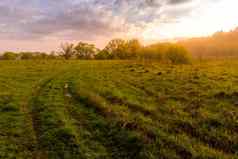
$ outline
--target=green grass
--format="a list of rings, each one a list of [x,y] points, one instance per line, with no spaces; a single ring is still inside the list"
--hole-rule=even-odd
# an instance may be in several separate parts
[[[135,159],[155,159],[159,158],[163,159],[192,158],[196,159],[203,158],[225,158],[229,159],[238,158],[238,61],[233,60],[225,61],[211,61],[195,62],[190,65],[167,65],[153,62],[123,61],[0,61],[0,158],[9,159],[13,158],[22,159],[58,159],[62,158],[69,159]]]

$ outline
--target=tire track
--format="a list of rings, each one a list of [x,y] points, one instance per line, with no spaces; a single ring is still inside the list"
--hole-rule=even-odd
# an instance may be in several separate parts
[[[25,116],[25,126],[26,126],[24,131],[28,138],[29,139],[26,139],[30,141],[32,145],[31,146],[32,158],[35,159],[44,159],[41,157],[40,156],[37,151],[37,146],[38,144],[37,137],[34,126],[33,127],[33,122],[31,112],[30,113],[29,108],[28,101],[24,101],[24,102],[21,107],[21,112],[23,112]]]
[[[37,96],[39,96],[40,92],[42,88],[43,87],[53,79],[53,77],[50,78],[45,80],[41,83],[34,86],[33,85],[33,90],[29,96],[24,98],[20,108],[25,117],[25,134],[27,134],[30,139],[28,139],[31,143],[32,144],[31,146],[32,158],[35,159],[46,159],[48,158],[45,152],[41,151],[39,147],[39,135],[37,126],[36,119],[35,115],[32,110],[32,105],[34,105],[34,101]],[[30,96],[30,100],[29,98]]]
[[[88,145],[87,149],[85,149],[85,153],[87,154],[91,154],[89,158],[97,158],[112,159],[112,154],[109,152],[108,147],[106,147],[104,143],[98,141],[97,136],[96,138],[94,133],[93,135],[93,130],[89,121],[88,120],[88,116],[89,118],[90,114],[88,114],[82,110],[82,105],[79,105],[74,99],[72,95],[69,91],[68,85],[67,82],[64,86],[64,96],[65,106],[70,119],[75,127],[80,139],[83,140],[84,140],[85,145]],[[96,147],[92,145],[97,145]],[[91,156],[92,153],[94,157]]]
[[[75,93],[75,92],[71,90],[72,95],[75,101],[81,103],[83,103],[86,108],[89,109],[94,109],[96,113],[103,117],[104,119],[105,120],[112,123],[114,118],[115,126],[118,128],[125,131],[131,132],[135,132],[140,135],[136,137],[139,142],[141,147],[141,151],[136,151],[137,153],[131,158],[148,158],[148,156],[138,156],[138,152],[144,151],[142,150],[148,151],[149,149],[148,147],[156,145],[156,149],[159,150],[159,149],[163,149],[163,146],[165,146],[172,150],[176,152],[177,155],[183,158],[192,158],[192,153],[184,147],[182,146],[170,139],[168,139],[166,134],[160,130],[156,128],[148,126],[145,127],[133,122],[134,121],[128,122],[126,122],[118,117],[118,114],[114,112],[110,109],[110,106],[104,107],[103,106],[98,103],[100,103],[99,101],[95,102],[90,95],[86,98],[87,95],[81,92],[82,94]],[[161,152],[156,151],[154,152],[146,152],[151,154],[152,155],[158,153],[162,158],[166,158],[166,154],[164,154]],[[161,142],[157,143],[158,138]],[[104,100],[102,99],[101,103],[104,103]],[[154,156],[156,157],[157,156],[158,158],[158,154]],[[106,137],[109,138],[110,140],[110,137]],[[117,133],[119,132],[114,132]],[[157,133],[160,132],[159,134]],[[114,134],[109,134],[112,135]],[[137,155],[136,157],[134,156]]]
[[[96,110],[94,111],[105,118],[103,119],[110,121],[111,119],[115,119],[117,124],[117,127],[121,127],[121,128],[129,131],[141,133],[139,134],[143,135],[139,137],[142,142],[143,145],[153,145],[153,144],[157,145],[158,149],[162,148],[163,149],[165,147],[171,150],[174,150],[179,157],[184,158],[197,158],[194,156],[198,156],[201,155],[202,157],[202,154],[198,152],[195,154],[191,151],[182,145],[181,145],[175,141],[177,141],[176,136],[172,135],[166,131],[162,129],[157,128],[158,126],[157,124],[147,125],[145,128],[142,124],[142,126],[138,123],[132,122],[134,121],[125,122],[125,120],[120,119],[120,116],[118,119],[118,114],[114,112],[111,108],[114,106],[109,104],[105,107],[104,108],[103,104],[101,106],[100,103],[107,103],[106,101],[109,100],[121,100],[120,98],[118,99],[108,99],[100,96],[96,97],[92,95],[86,93],[82,93],[83,89],[76,92],[71,90],[73,96],[77,102],[82,103],[89,109],[91,108]],[[216,147],[208,147],[207,142],[203,142],[196,145],[199,147],[203,148],[205,147],[211,149],[212,152],[220,152],[229,157],[232,154],[227,153]],[[147,110],[140,110],[140,107],[137,111],[137,106],[133,105],[131,109],[133,114],[133,111],[148,115],[148,114]],[[125,104],[130,105],[131,103],[127,101],[121,101],[118,103],[123,102],[120,104]],[[152,117],[155,121],[158,116],[156,114],[152,114]],[[197,138],[193,136],[187,135],[200,142],[199,138]],[[160,156],[166,158],[166,154],[160,154]],[[215,156],[211,153],[209,157]],[[172,124],[169,128],[173,129]],[[111,101],[112,105],[115,101]],[[160,142],[158,143],[155,141],[159,140]],[[72,86],[69,88],[74,89]]]
[[[48,157],[47,152],[46,152],[39,147],[41,147],[40,144],[41,143],[40,138],[40,131],[39,126],[41,123],[39,121],[38,113],[35,111],[33,110],[35,109],[34,106],[37,100],[38,96],[40,96],[41,93],[46,85],[52,81],[54,77],[52,77],[46,80],[41,84],[37,86],[36,85],[36,90],[33,92],[32,97],[30,102],[31,108],[30,107],[31,111],[32,112],[28,115],[31,119],[32,125],[34,131],[36,143],[36,149],[35,158],[38,159],[47,159]]]
[[[103,108],[97,107],[92,103],[88,103],[79,99],[73,92],[72,90],[72,86],[70,86],[66,92],[69,94],[71,94],[72,98],[70,98],[70,102],[75,106],[81,107],[80,110],[81,108],[80,114],[76,112],[73,113],[76,113],[71,115],[77,120],[81,120],[80,116],[82,116],[83,115],[86,120],[87,124],[83,125],[92,132],[95,137],[93,138],[103,144],[106,148],[112,155],[111,157],[117,159],[126,158],[130,159],[135,158],[141,159],[146,158],[145,154],[138,153],[143,151],[143,148],[145,151],[145,145],[144,141],[141,140],[141,137],[133,133],[132,131],[120,126],[121,124],[115,123],[114,121],[110,120],[111,114],[108,112]],[[99,138],[97,133],[100,133]],[[101,122],[97,122],[98,119]]]
[[[184,133],[193,138],[200,141],[205,145],[209,145],[209,148],[224,152],[224,153],[231,154],[236,152],[235,147],[236,142],[235,141],[225,140],[221,141],[217,139],[215,138],[217,137],[211,137],[211,135],[207,133],[202,133],[198,130],[198,125],[192,125],[188,122],[177,121],[173,119],[169,119],[173,121],[174,122],[170,124],[170,128],[169,131],[171,132]],[[116,96],[105,96],[105,98],[112,104],[126,105],[132,112],[139,112],[146,116],[150,117],[151,119],[166,122],[166,120],[164,120],[160,117],[158,115],[155,111],[149,110],[144,107],[140,105],[135,104]]]
[[[83,158],[77,142],[76,136],[73,133],[65,124],[68,124],[60,117],[56,115],[58,114],[51,109],[53,109],[54,101],[51,96],[49,93],[56,88],[54,83],[58,76],[62,74],[63,71],[61,71],[48,78],[44,80],[40,84],[35,86],[35,90],[32,94],[31,101],[30,99],[29,106],[31,111],[28,117],[31,118],[33,131],[34,131],[36,142],[36,151],[34,155],[36,159],[59,158],[66,158],[70,156],[74,158]],[[47,97],[48,98],[53,101],[48,101]],[[58,111],[56,107],[56,111]]]
[[[228,155],[237,153],[236,152],[236,143],[235,141],[227,140],[219,140],[215,137],[213,137],[209,134],[204,133],[202,134],[195,126],[189,125],[186,123],[179,123],[175,121],[175,123],[170,123],[169,131],[174,133],[176,129],[177,134],[178,133],[184,133],[188,135],[190,137],[195,139],[196,140],[200,141],[207,147],[214,150],[223,152],[223,153]],[[159,120],[165,122],[166,122],[166,120],[155,112],[151,110],[149,110],[142,106],[137,104],[132,103],[119,97],[110,95],[113,93],[107,93],[102,95],[112,104],[124,105],[128,107],[132,112],[138,112],[144,115],[149,117],[154,120]],[[116,85],[120,86],[120,83],[125,83],[132,86],[133,87],[140,89],[145,92],[148,96],[153,96],[153,98],[158,98],[158,96],[154,93],[152,91],[148,90],[143,86],[138,86],[135,82],[134,84],[131,80],[125,79],[124,78],[123,82],[118,82],[122,80],[120,80],[115,82]],[[169,119],[173,121],[175,119]]]

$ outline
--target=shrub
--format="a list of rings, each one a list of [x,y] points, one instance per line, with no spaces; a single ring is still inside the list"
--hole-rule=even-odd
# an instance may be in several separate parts
[[[158,61],[162,60],[162,54],[161,50],[160,50],[156,48],[150,47],[147,47],[143,48],[143,49],[139,57],[139,59],[145,59],[149,60],[147,59],[153,60],[151,59],[156,60],[160,60]]]
[[[107,52],[108,51],[103,50],[99,52],[99,53],[95,55],[95,59],[103,60],[108,59],[112,59],[112,55]]]
[[[165,56],[164,59],[165,61],[173,64],[189,64],[191,61],[191,57],[190,57],[188,52],[184,47],[176,45],[172,45],[174,46],[170,46],[170,47],[167,51],[164,56]]]

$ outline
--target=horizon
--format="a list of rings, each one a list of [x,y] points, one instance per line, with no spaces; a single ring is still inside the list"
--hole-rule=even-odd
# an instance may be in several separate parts
[[[0,2],[0,52],[11,51],[34,51],[49,52],[58,49],[61,43],[67,42],[76,43],[80,41],[84,41],[89,43],[93,43],[99,48],[103,48],[110,39],[117,38],[130,39],[134,38],[139,39],[142,43],[146,45],[166,40],[167,41],[178,38],[183,38],[202,37],[211,35],[217,31],[229,31],[236,28],[238,25],[235,21],[238,19],[238,13],[236,12],[237,1],[233,0],[226,1],[224,0],[168,0],[138,0],[140,1],[124,0],[121,1],[115,0],[109,2],[105,0],[73,0],[75,1],[63,0],[60,4],[55,1],[37,0],[30,1],[16,0],[12,1],[8,0],[4,0]]]

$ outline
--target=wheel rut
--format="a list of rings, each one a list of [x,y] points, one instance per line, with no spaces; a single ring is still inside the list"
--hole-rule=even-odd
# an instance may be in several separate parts
[[[121,127],[115,122],[111,121],[100,112],[101,110],[94,109],[93,105],[90,106],[89,103],[85,103],[84,101],[78,99],[72,90],[72,85],[69,85],[69,87],[65,88],[65,93],[68,99],[67,99],[71,106],[70,110],[75,109],[77,111],[71,111],[71,114],[75,120],[82,122],[84,128],[89,130],[93,135],[92,139],[102,144],[110,154],[111,158],[121,159],[122,158],[144,158],[146,157],[139,153],[139,152],[143,151],[143,146],[144,144],[140,137],[134,134],[130,131],[125,129],[126,128]]]
[[[35,141],[36,146],[34,154],[34,159],[47,159],[48,157],[47,152],[41,149],[40,142],[41,144],[40,137],[40,130],[39,126],[41,123],[39,121],[38,113],[34,111],[34,107],[36,102],[37,102],[37,98],[39,97],[45,86],[53,80],[53,78],[49,78],[39,85],[35,87],[35,91],[32,94],[31,101],[30,99],[30,104],[29,104],[31,108],[27,108],[25,109],[30,109],[31,111],[28,110],[29,112],[27,116],[27,117],[32,124],[33,131],[34,135]]]
[[[63,137],[62,139],[66,138],[70,141],[62,141],[62,144],[67,144],[65,149],[72,149],[72,153],[76,153],[75,156],[78,156],[80,152],[79,152],[74,149],[78,149],[78,145],[74,142],[74,137],[71,133],[65,126],[61,118],[57,119],[52,115],[56,115],[50,107],[54,101],[47,101],[52,100],[51,97],[50,92],[55,89],[55,81],[62,72],[59,72],[45,79],[36,85],[35,84],[34,90],[31,95],[30,99],[22,108],[26,113],[26,118],[28,127],[31,127],[32,133],[34,137],[34,142],[35,146],[34,147],[33,158],[36,159],[58,158],[62,158],[66,157],[64,152],[53,153],[57,150],[57,145],[53,145],[53,141],[54,142],[58,142],[58,138]],[[50,135],[55,135],[57,138],[54,140],[50,138],[49,139]],[[67,143],[71,141],[69,140],[73,140],[72,143]],[[49,118],[49,121],[46,119]]]

